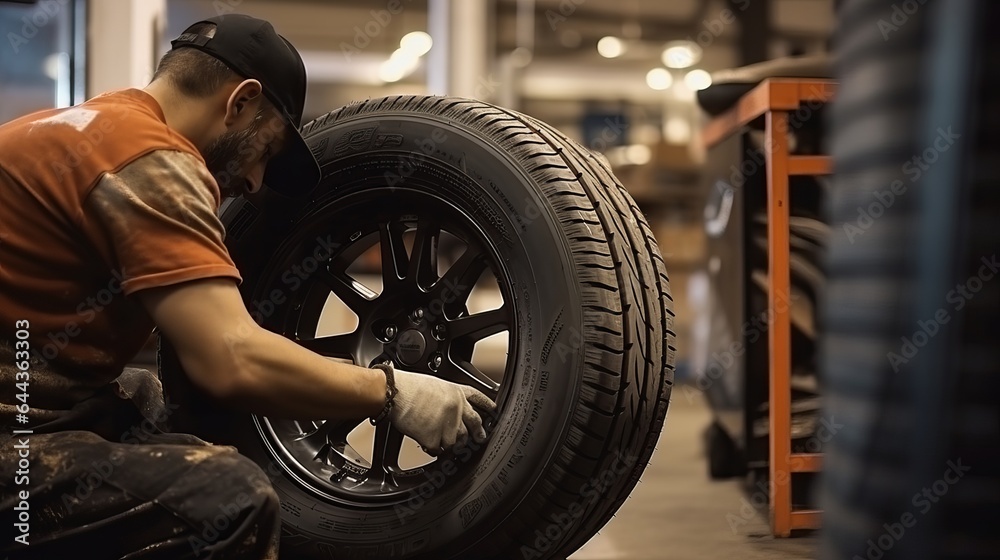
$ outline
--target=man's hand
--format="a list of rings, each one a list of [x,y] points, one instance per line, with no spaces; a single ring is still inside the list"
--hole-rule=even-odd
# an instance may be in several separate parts
[[[415,440],[431,455],[436,455],[440,452],[449,450],[457,444],[464,445],[470,435],[478,443],[485,441],[486,435],[480,415],[472,405],[489,412],[495,411],[497,405],[482,393],[470,387],[453,383],[427,375],[395,369],[394,374],[397,392],[389,418],[396,429]]]

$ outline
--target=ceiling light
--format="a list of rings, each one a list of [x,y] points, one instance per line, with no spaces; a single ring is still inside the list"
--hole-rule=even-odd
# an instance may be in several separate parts
[[[396,82],[402,79],[405,75],[404,69],[399,65],[390,60],[381,64],[379,68],[379,78],[385,82]]]
[[[431,36],[425,32],[421,31],[415,31],[404,35],[400,41],[400,48],[405,51],[417,57],[422,56],[428,52],[433,47],[433,41]]]
[[[393,52],[390,56],[389,60],[397,64],[408,73],[411,72],[417,68],[419,64],[419,57],[413,53],[400,48]]]
[[[695,91],[705,89],[711,85],[712,81],[710,74],[706,71],[701,69],[695,69],[690,71],[685,75],[684,80],[685,85],[690,89]]]
[[[615,58],[621,55],[625,52],[625,47],[622,41],[616,37],[610,36],[606,36],[599,40],[597,45],[597,49],[600,55],[606,58]]]
[[[662,60],[665,65],[670,68],[686,68],[698,63],[702,55],[702,48],[695,43],[690,41],[683,40],[668,43],[662,54]]]
[[[654,68],[647,73],[646,78],[646,83],[651,89],[658,90],[666,90],[673,84],[673,78],[669,71],[663,68]]]
[[[401,47],[392,53],[388,60],[382,63],[379,68],[379,78],[385,82],[395,82],[400,80],[414,71],[419,65],[419,57]]]

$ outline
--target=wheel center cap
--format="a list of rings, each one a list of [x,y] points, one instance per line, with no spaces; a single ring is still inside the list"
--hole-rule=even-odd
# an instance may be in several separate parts
[[[423,334],[417,329],[409,329],[402,332],[399,337],[396,346],[396,353],[398,358],[404,365],[413,366],[423,357],[426,349],[426,340]]]

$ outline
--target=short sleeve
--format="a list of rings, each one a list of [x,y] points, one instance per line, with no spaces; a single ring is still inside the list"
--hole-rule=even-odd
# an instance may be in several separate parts
[[[140,157],[117,172],[104,174],[88,195],[83,205],[83,225],[85,233],[112,267],[120,271],[124,293],[130,294],[140,290],[213,277],[228,277],[240,282],[241,278],[224,244],[224,228],[218,216],[218,188],[202,162],[191,154],[170,150],[159,150]]]

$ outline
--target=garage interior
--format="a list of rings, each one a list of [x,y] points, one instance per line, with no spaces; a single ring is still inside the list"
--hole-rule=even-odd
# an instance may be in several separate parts
[[[104,91],[145,85],[171,40],[198,19],[235,11],[267,20],[301,52],[309,77],[304,123],[356,101],[399,95],[453,95],[486,101],[542,120],[604,159],[649,221],[669,276],[676,338],[674,383],[667,417],[654,454],[635,489],[609,522],[567,560],[742,558],[776,560],[824,558],[991,558],[1000,553],[991,525],[1000,499],[995,446],[999,439],[995,330],[1000,289],[984,275],[969,285],[996,246],[997,141],[989,134],[1000,122],[996,93],[997,40],[976,24],[998,14],[990,2],[780,0],[45,0],[38,2],[0,2],[0,29],[10,45],[0,45],[0,124],[34,111],[77,104]],[[507,336],[501,332],[476,343],[474,359],[484,373],[499,382],[508,357]],[[333,296],[323,308],[319,329],[325,337],[355,330],[359,318]],[[375,295],[383,291],[377,246],[359,257],[350,274]],[[488,312],[503,304],[497,284],[483,281],[470,296],[470,312]],[[974,466],[970,478],[938,492],[934,484],[955,457]],[[372,427],[351,432],[358,453],[372,460]],[[415,468],[427,461],[417,444],[406,442],[400,461]],[[156,342],[152,338],[134,365],[156,370]],[[959,132],[957,145],[938,140],[951,125]],[[941,311],[953,321],[925,325]]]

